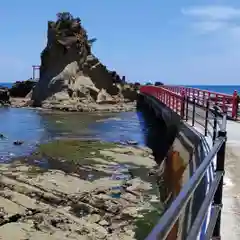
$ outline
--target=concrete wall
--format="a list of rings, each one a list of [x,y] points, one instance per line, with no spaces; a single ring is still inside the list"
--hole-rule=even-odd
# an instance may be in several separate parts
[[[137,109],[142,112],[146,124],[145,128],[148,129],[148,134],[146,134],[146,143],[148,147],[152,149],[154,157],[155,157],[156,161],[160,164],[166,155],[168,151],[170,146],[172,145],[181,125],[180,117],[175,113],[169,109],[163,104],[158,101],[152,97],[144,95],[139,94],[137,104]]]
[[[168,156],[165,161],[166,168],[170,168],[172,183],[171,188],[174,193],[174,197],[172,200],[178,195],[182,188],[189,180],[201,163],[207,154],[209,149],[205,140],[200,134],[187,124],[183,123],[176,138],[169,152]],[[171,239],[185,239],[188,231],[192,224],[196,216],[205,197],[205,195],[208,189],[208,182],[210,181],[211,169],[209,171],[201,182],[199,186],[196,190],[194,195],[181,216],[175,230],[175,236],[179,237]]]
[[[144,96],[140,96],[138,102],[138,109],[143,111],[146,122],[150,121],[151,129],[147,135],[147,144],[153,151],[157,163],[164,169],[162,178],[163,178],[164,191],[160,192],[160,198],[162,202],[167,202],[167,207],[174,200],[179,193],[186,182],[188,181],[209,151],[209,147],[206,141],[197,131],[181,120],[179,116],[166,106],[152,97]],[[168,239],[185,239],[189,229],[194,220],[207,191],[209,178],[209,172],[202,181],[191,200],[180,217],[178,222],[174,227]]]

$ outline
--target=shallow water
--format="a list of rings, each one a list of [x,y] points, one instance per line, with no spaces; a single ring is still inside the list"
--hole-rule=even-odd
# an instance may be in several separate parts
[[[142,114],[134,112],[93,114],[89,113],[48,113],[31,109],[9,108],[0,108],[0,133],[6,137],[0,140],[0,151],[1,161],[5,161],[14,156],[25,155],[33,151],[38,143],[61,137],[68,137],[88,139],[99,139],[104,141],[117,142],[125,142],[129,140],[137,141],[139,145],[144,145],[144,134],[142,130],[141,115]],[[17,146],[12,143],[17,140],[24,141],[24,142],[21,146]]]
[[[6,138],[0,139],[0,162],[7,162],[11,157],[16,156],[25,155],[31,152],[36,148],[36,144],[44,142],[55,138],[68,137],[84,139],[99,139],[104,141],[117,142],[135,141],[140,145],[147,145],[155,150],[155,159],[159,164],[162,160],[162,156],[161,152],[165,152],[167,149],[165,132],[159,119],[154,119],[149,113],[145,114],[145,121],[141,113],[135,112],[111,113],[94,114],[86,113],[49,113],[32,109],[0,108],[0,134],[3,134]],[[152,204],[163,211],[162,202],[175,191],[174,179],[168,178],[163,178],[159,188],[160,203]],[[116,173],[109,177],[116,179],[122,180],[131,177],[127,173],[128,165],[122,165],[114,166],[108,165],[116,169]],[[97,177],[99,173],[89,172],[84,169],[84,173],[89,180],[93,180]],[[151,227],[156,223],[159,216],[159,212],[154,212],[148,217],[153,220]],[[47,160],[42,159],[37,165],[42,165],[43,168],[49,168],[49,164]],[[113,193],[112,197],[119,198],[119,189],[113,189]],[[147,220],[148,231],[145,226],[141,225],[139,229],[144,229],[145,233],[150,231],[149,224]],[[24,141],[23,145],[17,146],[12,143],[17,140]],[[145,170],[141,174],[145,179],[148,175]],[[167,177],[169,172],[165,172]],[[196,204],[200,207],[200,202]],[[55,164],[59,165],[59,161]],[[138,233],[142,236],[142,232]],[[205,189],[202,190],[205,194]]]

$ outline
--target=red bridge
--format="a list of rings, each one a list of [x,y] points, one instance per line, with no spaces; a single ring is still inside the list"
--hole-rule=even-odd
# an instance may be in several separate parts
[[[175,225],[178,221],[181,214],[189,202],[210,166],[214,166],[212,170],[214,180],[210,185],[209,189],[206,193],[205,198],[201,205],[194,221],[185,239],[189,240],[204,239],[221,239],[220,233],[222,201],[223,179],[224,173],[225,151],[227,138],[226,137],[226,131],[227,118],[234,121],[239,120],[239,98],[236,91],[231,95],[193,88],[178,86],[167,86],[169,85],[155,86],[148,85],[140,87],[140,95],[143,96],[145,102],[149,101],[150,109],[159,105],[171,112],[177,113],[178,117],[182,121],[188,121],[191,117],[191,123],[188,127],[194,126],[195,122],[199,123],[204,129],[204,133],[201,138],[205,135],[206,139],[210,137],[212,140],[209,151],[204,159],[201,159],[200,164],[194,173],[183,187],[176,198],[160,219],[158,224],[152,230],[146,240],[169,239],[176,239],[170,237]],[[206,222],[206,217],[210,213],[210,222],[203,227]]]
[[[148,94],[154,96],[173,110],[181,115],[183,119],[185,114],[185,108],[184,110],[185,105],[183,104],[185,101],[192,102],[196,103],[198,106],[206,108],[208,103],[210,104],[210,107],[217,106],[219,110],[223,113],[227,113],[228,117],[234,120],[237,120],[239,116],[239,98],[236,90],[232,95],[220,93],[194,88],[178,86],[172,86],[164,85],[162,86],[145,86],[141,87],[140,92]]]

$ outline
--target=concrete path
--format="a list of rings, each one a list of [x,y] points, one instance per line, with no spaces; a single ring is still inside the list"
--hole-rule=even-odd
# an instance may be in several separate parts
[[[227,136],[228,136],[226,152],[226,171],[224,179],[223,206],[222,215],[222,239],[240,240],[240,123],[228,120],[227,123]],[[199,123],[196,123],[194,127],[199,132],[204,135],[204,128],[201,126],[205,123],[201,116],[206,116],[203,110],[199,108],[196,108],[196,111],[199,115],[197,119]],[[206,139],[210,143],[211,139],[208,136]],[[191,125],[191,119],[187,122]],[[188,114],[191,116],[191,113]]]
[[[223,200],[222,228],[223,239],[240,240],[240,123],[235,122],[231,121],[227,121],[227,131],[228,137],[226,155],[226,168],[225,181]]]

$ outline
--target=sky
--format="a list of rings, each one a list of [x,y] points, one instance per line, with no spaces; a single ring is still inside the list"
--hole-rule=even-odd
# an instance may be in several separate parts
[[[83,25],[88,32],[89,37],[97,37],[93,47],[93,53],[111,70],[115,70],[121,75],[125,75],[127,80],[133,82],[149,82],[161,81],[168,84],[231,84],[240,85],[240,0],[128,0],[73,0],[69,1],[63,0],[43,0],[39,1],[21,0],[3,0],[0,4],[0,82],[12,82],[30,78],[32,74],[32,65],[41,63],[40,54],[46,44],[47,21],[56,19],[56,12],[67,11],[81,18]]]

